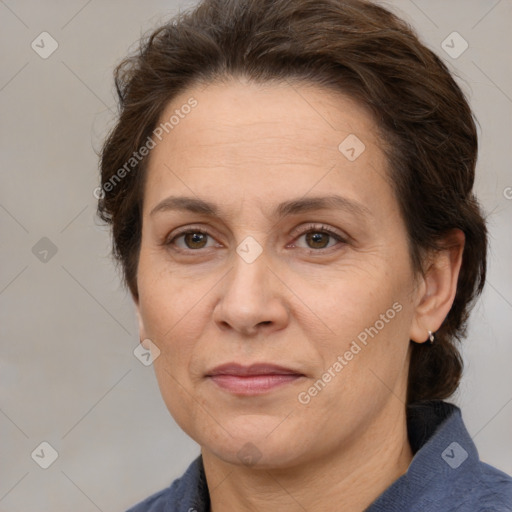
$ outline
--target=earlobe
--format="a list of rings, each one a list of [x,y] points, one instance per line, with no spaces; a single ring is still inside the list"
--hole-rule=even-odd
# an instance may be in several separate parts
[[[147,338],[145,329],[144,324],[140,310],[139,305],[135,302],[136,313],[138,322],[139,330],[139,339],[141,342]]]
[[[443,240],[444,248],[431,254],[428,267],[422,280],[422,284],[419,288],[419,295],[414,317],[411,327],[410,339],[418,343],[430,342],[448,314],[452,306],[457,289],[457,284],[461,266],[465,239],[464,233],[460,230],[456,229],[449,232]]]
[[[140,309],[139,297],[138,293],[131,289],[130,291],[134,306],[137,318],[139,330],[139,339],[141,343],[147,338],[146,333]]]

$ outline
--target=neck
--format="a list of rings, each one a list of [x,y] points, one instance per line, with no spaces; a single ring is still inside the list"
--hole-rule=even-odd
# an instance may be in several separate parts
[[[254,467],[238,466],[222,461],[211,452],[203,448],[202,452],[206,478],[210,492],[211,507],[210,512],[223,512],[227,510],[236,510],[240,512],[255,512],[271,510],[303,511],[314,512],[340,508],[348,512],[362,511],[367,507],[399,477],[405,473],[413,457],[407,435],[405,408],[400,404],[389,410],[385,409],[363,433],[357,435],[327,456],[307,461],[292,467],[265,469]]]

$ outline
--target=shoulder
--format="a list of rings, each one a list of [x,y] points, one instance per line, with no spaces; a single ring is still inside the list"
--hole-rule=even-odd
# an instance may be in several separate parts
[[[433,486],[427,494],[433,506],[432,510],[449,510],[455,512],[512,512],[512,478],[499,470],[480,461],[469,471],[462,471],[446,481]]]
[[[512,512],[512,477],[494,467],[480,461],[478,469],[473,478],[473,484],[471,488],[467,489],[468,495],[468,499],[478,504],[478,510],[483,512],[487,511],[502,512]]]
[[[170,486],[152,495],[129,509],[127,512],[173,512],[177,511],[190,512],[201,512],[209,510],[209,498],[201,455],[190,464],[190,465],[183,475],[172,482]]]
[[[172,498],[172,484],[171,486],[156,493],[152,495],[136,505],[130,508],[127,512],[163,512],[166,510],[167,506]]]
[[[456,512],[512,512],[512,477],[492,466],[480,460],[477,449],[463,422],[460,409],[452,405],[447,410],[452,409],[438,425],[433,434],[418,452],[421,463],[419,468],[431,475],[427,478],[428,484],[422,488],[422,493],[426,500],[434,505],[433,510],[448,510]]]
[[[371,512],[390,512],[406,510],[410,512],[436,512],[440,511],[461,512],[512,512],[512,478],[500,470],[481,461],[476,447],[463,422],[460,409],[454,405],[439,401],[422,403],[409,408],[408,415],[408,429],[410,442],[413,449],[414,457],[406,473],[387,489],[366,511]]]
[[[459,512],[512,512],[512,478],[498,469],[480,461],[472,461],[468,460],[455,469],[446,471],[442,468],[438,468],[434,473],[428,465],[424,467],[421,473],[424,485],[413,483],[405,476],[408,485],[402,496],[396,494],[382,506],[371,510],[377,512],[405,510],[412,512],[436,512],[440,511]],[[400,508],[406,503],[406,508]]]

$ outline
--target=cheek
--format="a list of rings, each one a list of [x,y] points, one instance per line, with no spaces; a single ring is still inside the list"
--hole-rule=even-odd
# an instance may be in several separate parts
[[[324,398],[327,402],[339,402],[340,393],[357,408],[356,402],[362,398],[373,400],[372,391],[384,388],[392,389],[405,367],[409,344],[408,335],[413,312],[402,277],[391,279],[390,272],[381,270],[380,274],[372,271],[371,279],[363,278],[370,274],[346,273],[343,279],[333,279],[325,283],[320,289],[308,287],[309,306],[319,315],[318,327],[327,326],[330,334],[326,337],[315,336],[314,325],[307,328],[324,366],[325,380],[332,381],[335,385],[328,384],[331,392],[325,393]]]
[[[160,391],[167,408],[176,422],[184,431],[189,432],[198,420],[196,419],[198,403],[198,397],[194,397],[193,391],[195,383],[191,375],[195,351],[197,351],[197,340],[201,338],[203,330],[201,323],[198,319],[200,304],[190,308],[187,300],[180,300],[182,295],[176,294],[158,293],[154,291],[148,296],[144,306],[144,320],[148,336],[158,346],[160,353],[153,363],[155,373]],[[190,300],[192,307],[198,300]]]
[[[160,350],[160,355],[154,364],[159,383],[168,380],[162,390],[163,394],[182,385],[188,386],[190,368],[197,345],[197,341],[201,339],[208,319],[208,293],[212,286],[211,279],[194,280],[179,274],[171,272],[161,258],[148,252],[141,252],[138,277],[139,299],[139,309],[144,329],[144,335],[152,341]]]
[[[336,333],[322,345],[315,343],[321,354],[323,366],[319,374],[303,388],[302,403],[309,402],[305,410],[308,417],[314,416],[324,431],[333,430],[348,422],[364,422],[381,409],[384,403],[393,395],[400,396],[407,380],[408,356],[409,345],[406,330],[408,312],[399,301],[390,303],[385,301],[380,309],[373,303],[347,304],[344,313],[338,315],[336,324],[333,315],[331,324]],[[373,304],[371,308],[360,309],[363,305]],[[330,411],[327,416],[322,411]]]
[[[316,314],[317,322],[329,328],[331,337],[346,340],[356,337],[359,333],[379,320],[381,314],[385,314],[400,297],[397,291],[399,287],[395,287],[383,270],[384,263],[379,271],[369,271],[367,267],[363,268],[344,268],[336,272],[331,272],[323,276],[301,278],[300,283],[289,280],[290,286],[297,289],[302,301],[298,307],[305,311],[310,310]],[[391,310],[388,316],[395,318],[397,311]]]
[[[201,337],[204,327],[204,308],[195,295],[175,292],[169,286],[169,290],[152,289],[150,294],[141,293],[139,304],[141,317],[144,325],[145,336],[158,346],[161,356],[155,364],[155,369],[165,369],[177,377],[183,378],[187,372],[196,342]]]
[[[154,367],[155,373],[162,398],[169,412],[175,421],[185,432],[190,433],[197,422],[195,410],[198,406],[197,400],[194,401],[190,391],[190,386],[188,382],[186,373],[180,373],[186,366],[186,362],[176,359],[175,355],[170,353],[168,350],[164,350],[154,362]],[[174,353],[187,357],[178,350]]]
[[[208,279],[198,280],[181,272],[173,272],[162,251],[151,251],[143,246],[140,255],[137,280],[139,295],[139,307],[147,335],[163,342],[169,339],[175,340],[171,345],[178,345],[182,342],[178,333],[186,324],[188,329],[197,326],[197,316],[201,308],[201,300],[207,293],[210,287]]]

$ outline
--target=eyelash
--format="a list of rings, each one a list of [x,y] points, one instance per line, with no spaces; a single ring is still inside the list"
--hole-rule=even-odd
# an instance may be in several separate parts
[[[333,238],[338,242],[342,244],[346,244],[348,240],[327,226],[316,224],[311,224],[295,235],[295,240],[309,233],[321,233],[326,234]],[[181,231],[179,231],[174,235],[172,239],[166,241],[164,245],[169,246],[173,245],[178,238],[188,234],[198,233],[214,238],[207,231],[201,228],[196,228],[188,226]],[[301,248],[309,253],[316,254],[329,251],[340,245],[336,244],[333,246],[319,249]],[[189,249],[177,248],[178,251],[185,252],[198,252],[202,249]]]

